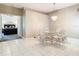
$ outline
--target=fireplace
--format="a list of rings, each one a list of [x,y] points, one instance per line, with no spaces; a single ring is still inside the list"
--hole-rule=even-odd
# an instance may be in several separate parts
[[[15,24],[4,24],[4,28],[2,29],[2,33],[5,35],[10,35],[17,34],[17,27],[16,29]]]

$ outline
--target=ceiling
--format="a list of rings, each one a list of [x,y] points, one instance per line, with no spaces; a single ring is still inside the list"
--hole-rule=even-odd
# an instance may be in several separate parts
[[[47,13],[52,12],[52,11],[64,8],[77,4],[75,3],[55,3],[55,6],[54,3],[5,3],[5,5],[16,7],[21,8],[26,7],[24,8],[29,8],[40,12]]]

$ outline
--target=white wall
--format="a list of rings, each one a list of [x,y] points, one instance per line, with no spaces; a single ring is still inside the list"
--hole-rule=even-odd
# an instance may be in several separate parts
[[[79,5],[76,5],[62,9],[56,11],[49,14],[49,16],[53,16],[54,15],[58,16],[58,17],[57,21],[51,21],[51,26],[50,31],[52,32],[57,30],[57,31],[61,30],[66,31],[67,35],[72,37],[79,38],[79,9],[78,11]]]
[[[15,24],[16,28],[17,26],[17,16],[9,15],[5,14],[1,14],[2,18],[2,28],[4,28],[4,24]]]
[[[25,32],[24,30],[26,37],[33,37],[41,33],[42,32],[49,31],[49,20],[47,15],[37,12],[33,11],[28,9],[28,11],[26,8],[25,13],[25,18],[24,22]]]

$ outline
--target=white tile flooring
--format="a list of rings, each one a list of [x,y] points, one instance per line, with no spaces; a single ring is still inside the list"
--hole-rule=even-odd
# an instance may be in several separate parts
[[[61,47],[56,47],[52,45],[51,47],[51,45],[47,46],[41,45],[39,41],[37,39],[31,38],[27,38],[25,39],[20,39],[8,41],[0,42],[0,56],[78,56],[79,54],[79,39],[67,38],[67,43],[66,43]]]

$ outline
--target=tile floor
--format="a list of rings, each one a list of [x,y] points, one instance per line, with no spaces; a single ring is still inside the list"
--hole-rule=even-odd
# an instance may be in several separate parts
[[[46,45],[46,46],[39,44],[41,43],[37,40],[39,39],[30,38],[26,38],[24,39],[20,39],[12,40],[8,41],[0,42],[0,56],[79,56],[79,39],[67,38],[67,42],[62,45],[64,46],[59,47],[61,46],[57,47],[53,45]]]

